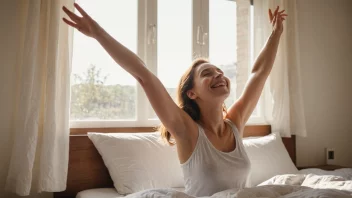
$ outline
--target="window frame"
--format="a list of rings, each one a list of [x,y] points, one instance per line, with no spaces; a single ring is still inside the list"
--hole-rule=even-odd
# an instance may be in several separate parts
[[[157,41],[158,43],[157,30],[158,26],[157,21],[157,17],[158,0],[138,0],[138,26],[137,30],[138,32],[137,55],[145,62],[147,67],[153,74],[157,75]],[[70,120],[69,123],[70,128],[99,128],[134,127],[154,127],[160,125],[159,119],[148,119],[151,106],[143,89],[139,83],[136,83],[136,115],[135,120],[114,120],[80,121]],[[209,35],[203,44],[198,44],[197,42],[198,26],[201,26],[204,33],[209,33],[209,0],[192,0],[192,49],[193,59],[197,57],[209,58]],[[258,112],[259,116],[251,116],[247,123],[249,125],[267,124],[269,116],[267,111],[270,106],[269,88],[266,84],[259,102],[259,107]],[[254,59],[250,58],[248,69],[249,74]],[[252,44],[253,43],[249,43],[251,51],[250,55],[253,54],[253,49]],[[249,39],[249,41],[252,42],[253,38]]]

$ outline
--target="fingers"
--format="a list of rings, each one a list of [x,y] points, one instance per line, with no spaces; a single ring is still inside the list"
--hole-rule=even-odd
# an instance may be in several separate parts
[[[278,13],[279,7],[278,5],[275,11],[274,10],[274,15],[276,15]]]
[[[277,17],[277,23],[281,23],[285,20],[285,16],[279,15]]]
[[[280,21],[284,21],[286,16],[288,15],[285,16],[279,15],[277,17],[277,22],[280,18]]]
[[[277,6],[273,14],[270,8],[269,11],[269,16],[270,22],[274,24],[280,19],[281,21],[285,20],[285,17],[289,15],[283,13],[286,11],[284,10],[279,11],[279,6]]]
[[[69,16],[69,18],[77,23],[80,19],[80,17],[76,15],[65,7],[64,5],[62,8],[65,13]]]
[[[272,22],[274,24],[276,24],[277,18],[278,18],[277,15],[275,15]]]
[[[77,29],[79,29],[78,25],[70,21],[65,18],[63,18],[63,21],[67,24]]]
[[[285,10],[281,10],[283,11],[279,11],[278,14],[280,17],[289,16],[286,14],[284,14]]]
[[[272,23],[275,24],[280,16],[278,13],[279,6],[277,6],[276,10],[274,12],[274,17]]]
[[[269,11],[269,18],[271,23],[274,24],[278,22],[284,21],[286,16],[289,16],[286,14],[284,14],[285,10],[283,10],[279,11],[279,7],[278,5],[274,12],[273,14],[271,9],[269,9],[268,13]]]
[[[281,20],[285,20],[285,17],[289,15],[286,14],[281,14],[280,16]]]
[[[270,8],[269,10],[269,19],[271,23],[273,19],[273,14]]]
[[[74,3],[75,8],[80,12],[83,17],[87,17],[90,18],[88,14],[76,3]]]

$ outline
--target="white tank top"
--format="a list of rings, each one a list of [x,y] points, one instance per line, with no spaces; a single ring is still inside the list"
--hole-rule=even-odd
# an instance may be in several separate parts
[[[232,188],[244,188],[246,184],[247,179],[250,169],[250,162],[243,145],[241,137],[235,125],[231,121],[226,119],[225,121],[230,125],[234,134],[236,141],[236,149],[230,152],[223,152],[215,148],[207,137],[202,127],[198,124],[199,132],[198,139],[194,151],[186,162],[180,165],[183,171],[186,193],[193,196],[210,196],[218,192]]]

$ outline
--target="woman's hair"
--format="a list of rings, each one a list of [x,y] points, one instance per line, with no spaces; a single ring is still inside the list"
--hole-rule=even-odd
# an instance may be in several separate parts
[[[204,63],[209,63],[207,59],[201,58],[197,58],[199,59],[194,60],[190,67],[188,68],[181,78],[179,84],[177,88],[177,103],[178,107],[185,111],[193,120],[197,122],[200,118],[200,109],[196,102],[188,97],[187,92],[188,91],[192,89],[194,85],[194,79],[195,69],[200,65]],[[159,129],[161,133],[161,137],[170,145],[175,145],[176,141],[172,138],[171,134],[162,123],[159,128]],[[223,107],[223,112],[226,113],[226,108],[224,104]]]

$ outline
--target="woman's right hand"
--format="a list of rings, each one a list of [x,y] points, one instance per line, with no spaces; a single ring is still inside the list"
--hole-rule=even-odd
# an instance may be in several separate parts
[[[278,5],[274,12],[273,14],[270,8],[269,11],[269,19],[272,26],[274,32],[278,32],[280,35],[283,31],[283,22],[287,16],[288,15],[284,13],[285,11],[286,10],[279,11],[279,6]]]
[[[99,33],[102,29],[97,22],[92,19],[77,3],[74,3],[75,8],[81,13],[82,17],[78,16],[69,10],[64,6],[63,5],[63,10],[69,17],[72,21],[69,20],[65,18],[63,18],[63,21],[67,24],[75,28],[79,31],[87,36],[95,38],[97,38],[97,37]]]

